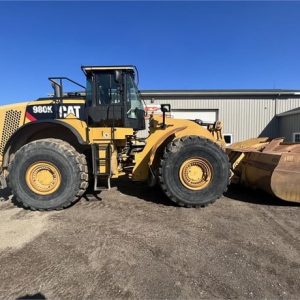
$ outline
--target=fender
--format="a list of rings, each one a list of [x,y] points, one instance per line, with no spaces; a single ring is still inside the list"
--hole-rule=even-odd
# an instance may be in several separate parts
[[[185,136],[194,135],[209,139],[216,143],[223,143],[222,137],[218,136],[215,136],[215,132],[207,130],[195,122],[190,120],[167,118],[165,119],[166,126],[164,127],[161,126],[163,120],[161,116],[154,116],[152,120],[152,129],[151,133],[146,140],[146,144],[143,150],[135,154],[135,165],[132,172],[132,179],[135,181],[143,181],[147,180],[150,168],[154,165],[157,157],[158,150],[165,141],[170,139],[174,134],[174,138],[179,138]]]
[[[157,149],[161,146],[164,141],[165,141],[171,136],[178,132],[183,130],[187,128],[188,127],[184,126],[182,127],[174,128],[173,130],[166,132],[166,134],[159,138],[157,142],[152,148],[150,154],[150,158],[148,163],[149,167],[151,166],[154,160]]]
[[[19,141],[23,141],[26,136],[26,133],[33,133],[38,131],[39,130],[35,131],[37,125],[38,126],[39,125],[54,124],[62,126],[72,132],[73,134],[76,138],[79,144],[84,145],[88,144],[87,143],[76,129],[69,124],[63,121],[50,119],[48,120],[40,120],[28,123],[27,123],[22,126],[10,137],[5,146],[4,152],[3,167],[5,167],[8,165],[9,159],[10,154],[12,146],[16,146],[22,142]]]
[[[148,176],[149,170],[155,159],[157,151],[162,144],[170,137],[181,131],[183,131],[188,127],[182,126],[176,127],[170,126],[163,130],[161,129],[156,131],[147,139],[147,143],[145,147],[142,152],[137,153],[135,157],[136,163],[133,170],[133,175],[132,179],[135,181],[142,181],[147,180]]]

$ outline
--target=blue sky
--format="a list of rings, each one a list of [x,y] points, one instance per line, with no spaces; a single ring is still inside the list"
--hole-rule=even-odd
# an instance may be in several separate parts
[[[0,103],[8,103],[45,96],[52,91],[47,81],[47,76],[64,75],[84,83],[84,77],[80,69],[81,65],[135,64],[139,67],[141,89],[221,89],[244,88],[281,88],[300,89],[300,3],[294,2],[127,2],[0,2]]]

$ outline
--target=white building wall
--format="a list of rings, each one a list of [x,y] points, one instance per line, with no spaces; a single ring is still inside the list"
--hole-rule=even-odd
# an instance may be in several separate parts
[[[277,95],[265,95],[261,96],[255,95],[228,95],[224,96],[210,95],[190,95],[187,90],[187,94],[182,93],[177,95],[164,95],[160,94],[146,95],[142,94],[144,99],[149,105],[153,99],[155,104],[169,103],[174,110],[218,110],[218,119],[223,121],[224,127],[223,133],[233,134],[233,142],[241,141],[253,137],[264,136],[277,137],[288,131],[280,131],[279,126],[279,120],[276,116],[284,112],[300,107],[300,95],[282,95],[278,97]],[[294,125],[288,124],[289,128]],[[285,121],[289,123],[294,121]]]
[[[300,98],[290,98],[286,99],[277,99],[277,103],[276,114],[279,114],[296,108],[300,107]]]
[[[171,98],[169,97],[161,98],[155,97],[154,104],[170,103],[173,110],[174,109],[183,109],[181,110],[196,109],[202,110],[209,109],[218,110],[218,119],[223,121],[224,125],[224,129],[223,132],[228,134],[233,133],[233,142],[235,142],[262,135],[267,136],[276,136],[277,128],[276,121],[274,117],[275,113],[275,100],[270,98],[268,99],[242,99],[216,98],[218,97],[203,99],[205,98],[192,98],[176,97]],[[150,98],[145,102],[150,103]]]

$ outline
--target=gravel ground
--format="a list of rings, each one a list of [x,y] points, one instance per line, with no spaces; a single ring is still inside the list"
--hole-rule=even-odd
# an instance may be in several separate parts
[[[300,206],[283,202],[264,194],[234,187],[230,189],[226,196],[205,209],[187,209],[173,206],[159,190],[124,181],[120,183],[109,192],[102,192],[99,196],[90,195],[66,210],[57,212],[33,212],[16,207],[12,203],[9,191],[5,190],[0,193],[0,299],[19,299],[25,296],[50,299],[97,299],[128,298],[151,299],[239,298],[300,299]]]

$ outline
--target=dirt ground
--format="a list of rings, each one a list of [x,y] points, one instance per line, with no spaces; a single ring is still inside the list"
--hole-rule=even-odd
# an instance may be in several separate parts
[[[110,192],[102,192],[98,197],[90,195],[66,210],[58,212],[33,212],[15,207],[12,203],[9,191],[5,190],[0,193],[0,299],[15,299],[27,296],[50,299],[101,299],[124,298],[155,299],[236,298],[300,299],[300,206],[287,204],[265,194],[240,188],[231,188],[226,196],[207,208],[201,209],[187,209],[174,206],[168,200],[158,189],[151,189],[142,185],[122,182]]]

